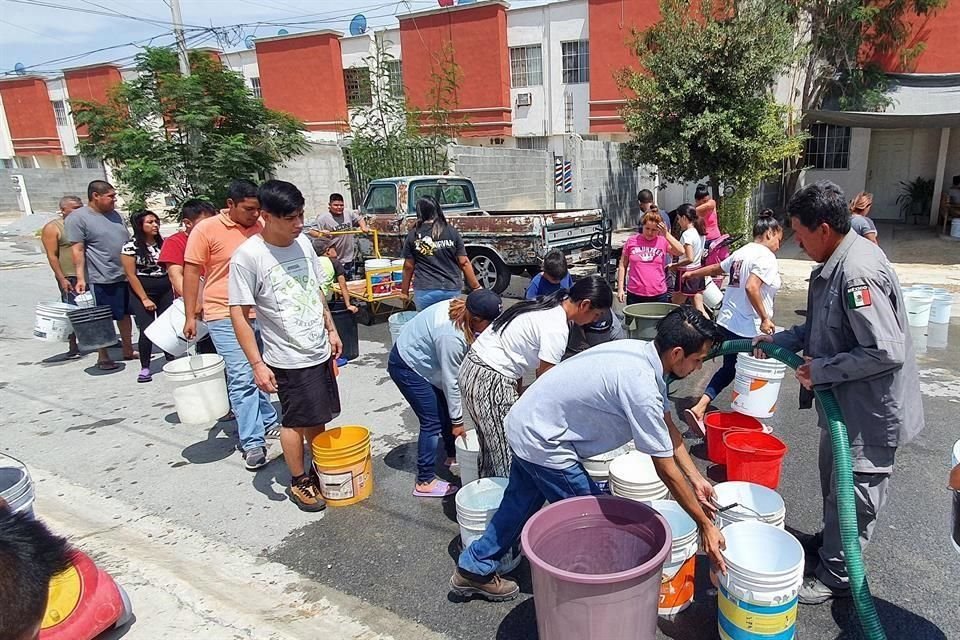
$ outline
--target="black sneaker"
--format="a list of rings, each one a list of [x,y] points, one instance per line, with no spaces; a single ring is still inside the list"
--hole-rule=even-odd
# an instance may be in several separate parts
[[[266,447],[254,447],[243,452],[244,463],[245,469],[252,471],[260,469],[268,464],[266,453]]]

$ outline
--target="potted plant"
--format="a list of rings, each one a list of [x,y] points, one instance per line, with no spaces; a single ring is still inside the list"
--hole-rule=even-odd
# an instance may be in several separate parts
[[[908,182],[900,181],[901,191],[896,201],[900,206],[901,211],[905,216],[910,215],[919,216],[929,211],[933,199],[935,182],[934,179],[926,179],[918,176],[917,178]]]

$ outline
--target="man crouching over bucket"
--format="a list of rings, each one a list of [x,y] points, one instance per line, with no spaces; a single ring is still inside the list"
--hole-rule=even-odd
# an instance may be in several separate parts
[[[719,336],[716,326],[691,307],[678,307],[659,322],[655,341],[622,340],[597,346],[561,363],[539,378],[517,401],[505,418],[506,436],[514,457],[502,503],[482,536],[462,552],[451,580],[451,591],[463,597],[476,595],[491,601],[511,600],[520,592],[517,583],[494,574],[500,558],[516,544],[526,521],[547,501],[552,502],[576,496],[602,494],[579,460],[616,449],[633,439],[638,450],[652,456],[655,469],[671,493],[698,525],[703,547],[713,563],[726,573],[720,551],[725,547],[724,537],[712,521],[714,489],[695,467],[667,410],[666,377],[682,378],[698,370]]]

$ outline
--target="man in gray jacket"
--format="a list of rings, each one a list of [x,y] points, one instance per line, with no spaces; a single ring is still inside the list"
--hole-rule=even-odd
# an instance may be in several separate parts
[[[808,395],[814,388],[832,390],[842,411],[850,443],[861,547],[870,541],[879,512],[886,503],[897,448],[913,439],[925,426],[917,370],[900,283],[881,248],[851,230],[849,210],[840,187],[825,181],[803,188],[792,197],[787,209],[798,244],[813,260],[822,264],[811,273],[805,323],[771,336],[761,335],[753,340],[772,342],[794,351],[803,350],[806,362],[795,374]],[[841,542],[832,449],[823,408],[817,405],[821,430],[819,462],[823,509],[823,530],[805,541],[808,555],[819,558],[813,575],[807,577],[798,595],[801,604],[818,604],[849,594],[849,584]]]

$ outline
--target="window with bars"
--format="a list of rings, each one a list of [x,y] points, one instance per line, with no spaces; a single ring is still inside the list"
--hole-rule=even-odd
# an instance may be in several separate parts
[[[402,65],[400,60],[388,60],[385,65],[388,82],[388,91],[390,96],[395,97],[401,97],[404,93],[402,78]]]
[[[355,67],[343,70],[346,97],[348,106],[352,107],[363,106],[370,106],[372,103],[370,79],[370,72],[368,68],[364,67]]]
[[[7,169],[12,169],[17,168],[15,160],[12,158],[3,158],[0,162],[2,164],[2,168]]]
[[[83,164],[81,156],[67,156],[68,161],[70,169],[83,169]]]
[[[262,99],[262,95],[260,81],[260,77],[251,77],[250,80],[251,91],[256,98]]]
[[[535,150],[546,151],[548,147],[548,138],[544,136],[535,136],[531,137],[520,137],[516,138],[517,149]]]
[[[561,42],[562,64],[562,81],[566,84],[572,84],[585,83],[589,82],[589,41],[585,40]]]
[[[61,99],[56,101],[52,101],[52,105],[54,110],[57,126],[66,127],[70,125],[65,104]]]
[[[91,156],[82,156],[85,167],[89,169],[98,169],[102,167],[101,161],[95,157]]]
[[[517,88],[543,85],[542,56],[541,45],[510,47],[511,87]]]
[[[812,126],[810,130],[810,137],[806,140],[805,159],[805,165],[815,169],[838,170],[849,170],[850,139],[851,131],[849,127],[818,123]]]

